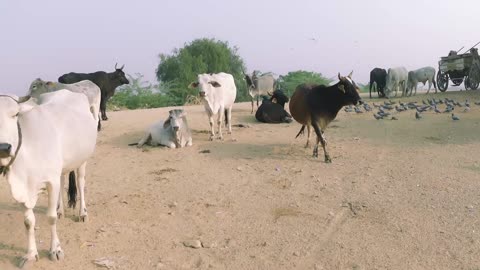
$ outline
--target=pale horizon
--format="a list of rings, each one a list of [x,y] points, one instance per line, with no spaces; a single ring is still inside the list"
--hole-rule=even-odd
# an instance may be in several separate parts
[[[337,73],[347,74],[353,70],[353,79],[359,83],[368,83],[370,70],[376,67],[386,68],[404,66],[409,70],[431,65],[437,70],[440,57],[447,55],[450,50],[468,49],[480,40],[480,36],[476,36],[480,3],[472,0],[454,1],[416,1],[410,0],[398,2],[382,1],[314,1],[302,0],[293,2],[265,1],[247,1],[228,3],[224,1],[138,1],[134,2],[118,1],[83,1],[79,4],[56,0],[38,2],[0,1],[0,27],[1,31],[0,70],[3,77],[0,83],[0,92],[21,95],[26,93],[31,82],[37,77],[55,82],[63,73],[104,71],[112,72],[116,61],[120,65],[125,64],[125,73],[132,75],[141,72],[149,82],[156,82],[155,71],[159,63],[159,54],[170,54],[175,49],[198,38],[213,38],[224,41],[239,48],[239,53],[245,62],[248,72],[255,70],[283,75],[291,71],[302,70],[318,72],[329,78],[335,77]]]

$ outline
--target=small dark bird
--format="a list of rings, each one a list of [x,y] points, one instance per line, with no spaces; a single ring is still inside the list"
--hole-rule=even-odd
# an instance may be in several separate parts
[[[441,113],[441,112],[435,105],[435,107],[434,111],[437,113]]]
[[[421,113],[417,111],[415,114],[415,117],[417,120],[422,118],[421,114],[419,114]]]
[[[451,116],[453,121],[454,120],[455,121],[460,120],[457,116],[452,113]]]
[[[353,112],[353,109],[351,105],[347,106],[345,106],[344,109],[345,112]]]
[[[356,113],[363,113],[363,111],[361,111],[361,109],[359,107],[355,106],[354,109]]]
[[[391,120],[397,120],[399,119],[394,116],[393,117],[392,115]]]
[[[374,103],[373,102],[373,106],[376,108],[382,107],[381,106]]]
[[[383,117],[378,115],[374,113],[373,115],[376,120],[378,120],[383,119]]]
[[[424,101],[426,100],[422,100],[422,103],[425,105],[429,105]]]
[[[470,111],[470,107],[464,107],[466,108],[462,111],[465,113]]]
[[[396,111],[399,112],[403,112],[404,111],[403,107],[395,106]]]
[[[451,106],[447,106],[444,112],[445,113],[449,113],[453,111],[454,109],[455,108]]]
[[[480,106],[480,102],[474,102],[474,104]]]
[[[391,110],[395,108],[391,105],[384,105],[383,108],[389,110]]]
[[[367,111],[368,112],[372,110],[372,109],[369,104],[365,103],[364,102],[363,106],[366,112]]]

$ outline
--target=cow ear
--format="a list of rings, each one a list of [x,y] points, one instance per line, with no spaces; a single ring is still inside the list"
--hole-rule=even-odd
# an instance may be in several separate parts
[[[49,81],[45,84],[48,86],[54,86],[54,83],[50,81]]]
[[[340,84],[338,88],[340,88],[338,89],[344,93],[345,93],[345,86],[342,84]]]
[[[189,89],[193,89],[198,87],[199,83],[197,82],[192,82],[188,87]]]
[[[338,74],[338,78],[341,82],[342,78],[339,72]]]
[[[216,88],[221,87],[221,86],[218,82],[214,81],[210,81],[209,84],[210,84]]]
[[[31,97],[30,95],[26,95],[28,96],[19,97],[18,102],[19,103],[23,103],[29,100]]]
[[[171,117],[167,117],[169,118],[164,122],[163,127],[164,129],[169,128],[167,127],[171,125],[171,122],[170,124]]]

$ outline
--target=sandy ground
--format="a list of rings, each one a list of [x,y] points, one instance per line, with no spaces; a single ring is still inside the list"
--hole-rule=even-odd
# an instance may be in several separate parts
[[[443,269],[480,269],[480,107],[472,103],[480,100],[480,91],[429,94],[435,98],[449,97],[464,101],[468,98],[473,107],[469,113],[456,113],[462,120],[453,122],[448,114],[425,113],[423,120],[415,120],[413,110],[398,114],[399,121],[376,121],[371,114],[340,113],[326,133],[333,164],[311,157],[312,149],[304,149],[306,137],[293,139],[300,127],[299,123],[283,124],[258,124],[250,113],[250,103],[234,104],[233,124],[250,124],[249,128],[234,128],[232,135],[226,135],[224,141],[208,142],[208,122],[202,106],[185,107],[195,143],[192,147],[180,149],[146,147],[142,150],[126,145],[139,140],[148,125],[167,116],[168,108],[112,112],[99,135],[96,151],[87,168],[87,205],[90,219],[88,223],[76,222],[77,210],[66,209],[67,216],[58,222],[59,237],[66,255],[64,261],[55,263],[48,260],[50,234],[46,217],[46,196],[42,195],[36,209],[37,225],[36,236],[41,259],[32,265],[30,269],[99,269],[91,261],[104,257],[112,261],[117,269]],[[21,207],[10,197],[7,181],[0,185],[0,269],[10,269],[25,252],[27,240],[25,235]],[[184,241],[198,240],[205,246],[197,249],[184,246]],[[405,100],[421,100],[426,95],[418,95]],[[211,153],[199,153],[208,149]]]

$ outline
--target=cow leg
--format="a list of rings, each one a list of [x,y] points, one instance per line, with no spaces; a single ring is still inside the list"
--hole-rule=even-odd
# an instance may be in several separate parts
[[[251,114],[253,114],[254,110],[254,99],[255,98],[251,97],[251,105],[252,109],[251,110]]]
[[[217,114],[218,114],[217,124],[218,126],[218,139],[223,140],[222,127],[222,122],[224,115],[224,111],[225,111],[223,107],[222,106]]]
[[[150,130],[149,132],[146,132],[146,133],[142,139],[138,142],[137,147],[139,148],[141,147],[150,141],[152,137],[151,136]]]
[[[305,125],[307,126],[307,141],[305,147],[306,148],[308,148],[310,146],[310,142],[311,128],[310,124]]]
[[[60,188],[58,202],[57,211],[57,215],[58,219],[62,218],[63,215],[64,217],[64,205],[63,200],[64,186],[65,180],[67,175],[65,174],[61,176],[61,179]]]
[[[210,136],[209,140],[212,141],[214,140],[215,134],[214,127],[214,123],[213,114],[208,114],[210,127]]]
[[[226,110],[225,111],[227,114],[226,119],[228,119],[228,134],[232,134],[232,127],[231,118],[232,106],[231,106]]]
[[[64,256],[63,250],[61,248],[59,239],[57,233],[56,225],[57,221],[57,210],[56,212],[59,197],[58,194],[61,190],[60,191],[60,186],[58,182],[47,183],[48,197],[48,207],[47,212],[48,222],[50,226],[51,232],[51,244],[50,248],[49,257],[52,261],[63,260]]]
[[[85,162],[78,168],[77,173],[77,178],[78,176],[77,183],[77,189],[79,193],[80,200],[79,217],[79,221],[87,222],[88,220],[88,216],[86,207],[85,196],[85,184],[86,166],[87,162]]]
[[[36,220],[33,211],[34,210],[30,208],[26,208],[24,215],[24,223],[28,240],[28,247],[27,254],[21,258],[19,265],[21,269],[22,268],[26,265],[25,264],[33,260],[38,261],[39,258],[37,248],[36,246],[35,235],[34,229]]]
[[[317,136],[317,139],[316,144],[314,148],[313,155],[314,157],[318,157],[318,143],[321,142],[324,153],[325,161],[326,163],[330,163],[332,162],[330,157],[327,151],[326,146],[326,140],[325,140],[323,132],[319,127],[316,120],[312,116],[312,125]]]
[[[104,121],[108,120],[108,118],[106,114],[106,98],[102,97],[101,100],[100,104],[100,108],[102,120],[104,120]]]

